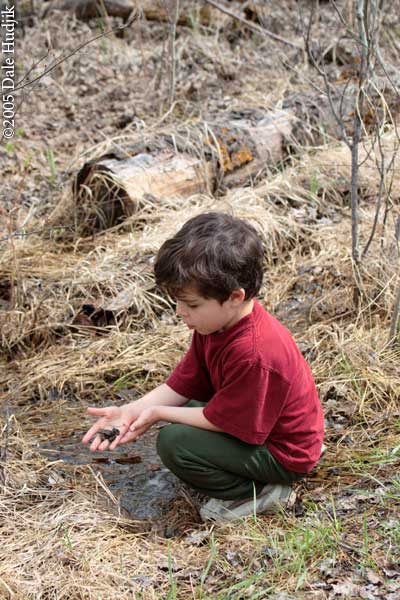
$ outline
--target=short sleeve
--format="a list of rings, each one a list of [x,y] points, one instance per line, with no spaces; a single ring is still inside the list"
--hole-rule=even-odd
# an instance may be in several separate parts
[[[264,444],[282,412],[290,385],[276,373],[263,367],[256,359],[255,361],[235,362],[231,363],[225,375],[223,384],[211,399],[204,409],[204,416],[212,423],[227,433],[250,444]]]
[[[166,384],[170,387],[177,393],[189,399],[193,399],[206,402],[213,396],[214,391],[205,362],[203,345],[198,333],[194,332],[190,346],[187,352],[166,381]]]

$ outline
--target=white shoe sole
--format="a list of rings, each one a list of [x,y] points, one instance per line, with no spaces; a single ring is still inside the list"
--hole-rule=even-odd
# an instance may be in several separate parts
[[[296,498],[296,493],[290,488],[287,492],[287,496],[282,493],[287,486],[274,486],[270,485],[263,488],[267,492],[262,493],[255,499],[250,499],[246,501],[221,501],[216,499],[212,499],[205,504],[200,510],[200,515],[203,521],[211,520],[223,522],[228,522],[256,514],[257,515],[275,514],[284,509],[289,509],[295,504]]]

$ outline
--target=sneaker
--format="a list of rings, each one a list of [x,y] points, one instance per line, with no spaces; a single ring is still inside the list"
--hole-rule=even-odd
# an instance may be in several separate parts
[[[249,516],[255,514],[271,514],[276,513],[283,508],[289,508],[294,505],[296,498],[296,494],[290,486],[275,484],[267,484],[255,498],[249,498],[241,500],[220,500],[213,498],[208,501],[200,510],[200,515],[203,521],[212,520],[223,522],[228,522],[240,518]]]

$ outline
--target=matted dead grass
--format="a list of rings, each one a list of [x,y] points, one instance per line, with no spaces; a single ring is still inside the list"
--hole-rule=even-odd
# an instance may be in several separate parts
[[[99,475],[63,465],[62,461],[48,462],[32,449],[32,439],[20,430],[18,423],[13,418],[8,425],[7,463],[2,472],[2,493],[0,497],[0,510],[2,526],[2,546],[0,550],[0,585],[4,594],[14,598],[120,598],[140,587],[141,577],[155,582],[163,588],[168,587],[168,569],[165,556],[167,542],[158,540],[156,557],[154,553],[154,540],[139,534],[144,524],[124,519],[115,507],[116,501],[109,492],[101,494],[106,488]],[[154,564],[159,570],[159,574],[154,574]],[[10,579],[10,568],[14,573]],[[150,593],[147,598],[155,597]]]
[[[84,304],[112,313],[113,321],[123,330],[146,326],[154,328],[158,322],[158,318],[168,307],[168,301],[155,290],[152,275],[152,261],[163,240],[172,235],[186,220],[198,213],[214,210],[226,210],[248,219],[255,225],[264,243],[266,264],[271,265],[299,242],[300,238],[312,238],[312,228],[291,214],[289,205],[285,210],[266,203],[263,188],[259,190],[239,190],[220,200],[198,195],[188,199],[177,199],[161,206],[155,212],[153,204],[148,212],[141,210],[141,227],[130,233],[118,232],[119,227],[93,238],[80,241],[74,251],[63,252],[63,245],[45,241],[15,240],[0,258],[0,276],[4,284],[4,294],[9,310],[3,317],[1,336],[4,347],[22,347],[34,337],[38,346],[41,341],[44,346],[61,332],[79,327],[74,318]],[[135,216],[123,224],[125,230],[129,228]]]
[[[296,588],[300,576],[293,566],[301,541],[313,527],[315,548],[308,558],[308,583],[320,573],[319,566],[328,555],[345,561],[350,548],[357,547],[357,532],[363,524],[358,509],[362,501],[367,517],[373,519],[376,495],[370,490],[375,481],[387,483],[396,458],[399,375],[397,347],[388,346],[388,327],[396,283],[389,255],[385,260],[377,243],[373,245],[363,277],[364,287],[361,311],[355,304],[348,217],[346,209],[340,209],[341,219],[335,218],[330,205],[318,197],[296,190],[296,204],[283,193],[281,204],[270,202],[271,182],[257,188],[234,191],[222,200],[199,197],[162,207],[139,229],[106,231],[95,239],[81,240],[73,251],[63,252],[60,244],[31,239],[17,242],[1,256],[1,281],[16,277],[15,306],[9,310],[3,329],[2,401],[15,416],[2,424],[2,545],[0,551],[0,584],[6,598],[137,598],[141,599],[223,597],[226,589],[233,596],[239,582],[245,582],[246,598],[259,589],[287,592]],[[266,278],[261,296],[267,307],[287,321],[314,370],[326,411],[328,430],[328,453],[320,470],[298,489],[305,511],[303,518],[284,514],[233,527],[203,527],[185,497],[175,503],[165,518],[178,524],[176,538],[170,542],[160,535],[164,528],[148,531],[148,524],[130,520],[119,512],[118,503],[92,465],[76,467],[45,458],[34,449],[39,442],[56,440],[85,430],[84,406],[112,397],[120,379],[140,393],[164,380],[190,340],[188,332],[176,323],[170,303],[154,289],[151,276],[151,260],[162,240],[174,233],[191,215],[208,210],[228,210],[253,222],[265,242]],[[74,314],[89,298],[103,304],[120,298],[119,322],[102,327],[72,322]],[[336,543],[323,542],[332,527],[329,504],[335,496],[346,536],[335,534]],[[365,488],[349,514],[341,492],[360,486]],[[363,239],[367,238],[374,211],[363,208]],[[385,519],[393,518],[396,503],[390,498],[385,501]],[[381,538],[371,541],[382,563]]]

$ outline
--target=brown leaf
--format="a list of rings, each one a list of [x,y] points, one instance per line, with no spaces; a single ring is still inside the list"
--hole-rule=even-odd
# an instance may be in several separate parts
[[[354,583],[350,580],[346,580],[340,583],[336,584],[335,583],[332,587],[333,594],[340,597],[345,598],[358,597],[360,590],[360,586]]]
[[[366,573],[366,577],[369,582],[375,585],[383,583],[382,582],[381,576],[371,569],[367,569]]]
[[[161,464],[159,463],[149,463],[147,466],[149,471],[154,472],[159,471],[161,468]]]

